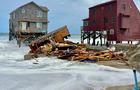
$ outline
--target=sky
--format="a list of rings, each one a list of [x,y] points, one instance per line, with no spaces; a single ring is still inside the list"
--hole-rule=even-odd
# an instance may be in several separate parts
[[[9,30],[9,13],[11,12],[22,5],[23,5],[29,2],[33,1],[39,5],[43,6],[47,6],[49,9],[48,18],[50,22],[48,26],[48,32],[52,31],[62,26],[67,25],[69,30],[71,34],[79,34],[80,32],[80,26],[82,26],[82,19],[87,18],[88,16],[88,8],[97,4],[105,2],[110,0],[5,0],[0,2],[0,12],[1,10],[0,17],[0,32],[8,32]],[[134,1],[140,11],[140,0],[134,0]]]

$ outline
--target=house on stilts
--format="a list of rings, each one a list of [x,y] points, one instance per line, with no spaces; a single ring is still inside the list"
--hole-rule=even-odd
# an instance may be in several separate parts
[[[132,43],[132,41],[140,41],[140,13],[133,0],[111,0],[111,1],[100,4],[97,5],[89,8],[89,17],[85,19],[83,19],[83,25],[81,28],[81,42],[84,42],[86,39],[88,44],[96,45],[97,43],[97,37],[98,39],[98,43],[102,45],[108,43],[113,44],[114,42],[116,43],[120,43],[124,41],[127,41],[128,43]]]
[[[35,2],[30,2],[18,8],[10,13],[9,26],[9,40],[17,39],[19,41],[26,41],[26,40],[28,41],[36,38],[47,33],[48,27],[48,11],[49,11],[47,7],[37,5]]]

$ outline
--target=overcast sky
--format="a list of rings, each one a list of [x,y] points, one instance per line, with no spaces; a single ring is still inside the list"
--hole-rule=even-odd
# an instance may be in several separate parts
[[[9,13],[18,7],[29,2],[33,1],[39,5],[46,6],[48,7],[50,11],[49,12],[49,21],[50,21],[48,30],[49,32],[56,29],[56,28],[60,27],[64,25],[67,25],[69,30],[72,34],[75,34],[80,33],[80,27],[82,24],[82,19],[87,18],[88,16],[88,8],[97,4],[105,2],[110,0],[5,0],[0,2],[0,32],[8,32],[9,25],[8,20],[9,22]],[[140,0],[134,0],[136,4],[140,11]]]

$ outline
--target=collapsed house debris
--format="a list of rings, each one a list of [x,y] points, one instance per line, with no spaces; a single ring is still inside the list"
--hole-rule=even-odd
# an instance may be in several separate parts
[[[35,53],[36,52],[38,51],[39,47],[43,46],[44,45],[49,45],[50,44],[55,45],[55,43],[64,43],[64,38],[68,38],[66,37],[70,36],[69,32],[67,28],[67,26],[63,26],[65,27],[62,27],[56,30],[45,35],[40,37],[37,39],[33,41],[32,42],[29,46],[31,48],[31,52]]]
[[[121,60],[119,59],[127,60],[124,58],[124,54],[121,52],[115,52],[111,49],[101,50],[100,51],[96,50],[96,48],[89,49],[89,46],[85,44],[81,44],[72,42],[73,41],[67,41],[63,39],[68,38],[66,37],[70,36],[69,32],[66,26],[65,26],[56,30],[45,35],[40,37],[32,42],[29,46],[31,50],[30,50],[28,54],[24,56],[25,60],[36,58],[42,56],[54,56],[60,59],[63,59],[71,61],[89,62],[107,61],[110,60]]]

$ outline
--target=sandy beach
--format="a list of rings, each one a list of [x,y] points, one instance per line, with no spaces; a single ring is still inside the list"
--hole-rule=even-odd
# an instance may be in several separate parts
[[[127,85],[125,86],[116,86],[107,88],[106,90],[133,90],[134,86],[135,85]],[[140,87],[140,83],[139,81],[139,85]]]
[[[130,69],[132,68],[128,66],[123,62],[119,60],[116,60],[112,61],[101,61],[97,63],[101,65],[109,66],[122,69]],[[106,88],[106,90],[132,90],[134,87],[134,85],[130,84],[132,85],[124,85],[120,86],[122,85],[118,86],[115,86]],[[139,85],[140,87],[140,83],[139,81]]]

